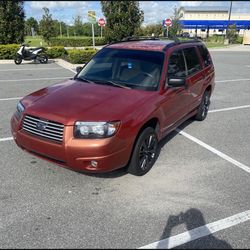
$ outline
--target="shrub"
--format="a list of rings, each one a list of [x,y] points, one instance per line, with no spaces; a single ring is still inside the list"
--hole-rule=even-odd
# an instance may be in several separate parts
[[[65,50],[63,46],[56,46],[52,47],[48,48],[47,47],[46,52],[49,58],[54,58],[65,57],[63,56],[67,55],[67,50]]]
[[[79,47],[92,46],[92,37],[76,38],[67,38],[54,37],[56,38],[51,38],[49,44],[50,42],[50,46],[56,46],[73,47]],[[95,40],[95,44],[96,46],[100,45],[104,45],[105,43],[104,38],[96,37]]]
[[[242,36],[238,36],[236,40],[236,43],[242,44],[243,42],[243,37]]]
[[[20,46],[21,45],[15,44],[9,44],[5,45],[0,45],[0,59],[13,59],[18,50]]]
[[[222,35],[214,35],[210,37],[208,37],[207,42],[214,43],[223,43],[224,41],[224,36]]]
[[[84,50],[70,49],[72,50],[68,50],[68,56],[65,58],[71,63],[76,64],[80,64],[85,63],[91,59],[93,55],[98,51],[93,49],[91,50]]]

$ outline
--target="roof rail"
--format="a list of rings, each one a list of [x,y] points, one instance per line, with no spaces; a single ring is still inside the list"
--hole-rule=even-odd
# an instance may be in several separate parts
[[[119,41],[109,43],[110,45],[112,44],[124,42],[136,41],[149,40],[159,40],[159,37],[152,36],[150,37],[151,36],[147,37],[148,36],[135,37],[131,36],[133,37],[126,37]]]
[[[179,36],[180,37],[176,36],[172,38],[174,39],[172,40],[174,40],[176,44],[186,43],[201,42],[202,42],[202,40],[197,38],[198,37],[185,37],[185,40],[180,40],[179,37],[182,38]]]
[[[165,51],[170,47],[172,47],[175,43],[175,45],[180,44],[187,43],[202,42],[202,40],[197,38],[198,37],[190,38],[185,38],[185,40],[180,40],[178,36],[172,36],[174,37],[169,37],[170,40],[174,40],[174,43],[168,44],[163,48],[163,51]]]

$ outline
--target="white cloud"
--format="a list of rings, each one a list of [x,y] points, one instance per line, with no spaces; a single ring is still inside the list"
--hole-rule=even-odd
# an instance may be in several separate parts
[[[144,11],[144,24],[149,24],[153,23],[155,24],[161,22],[166,18],[171,16],[172,14],[173,16],[174,8],[174,7],[178,7],[177,2],[173,1],[172,2],[154,1],[141,1],[140,4],[140,9]]]
[[[85,1],[78,1],[80,2],[72,1],[31,1],[30,3],[30,7],[34,9],[43,9],[41,8],[46,7],[52,10],[60,8],[79,8],[84,7],[89,3]]]
[[[193,7],[200,6],[201,5],[203,1],[180,1],[179,4],[180,8],[181,6],[185,7],[183,6],[188,7]]]

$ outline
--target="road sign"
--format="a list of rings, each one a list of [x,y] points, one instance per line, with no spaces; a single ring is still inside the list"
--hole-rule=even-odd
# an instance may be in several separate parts
[[[98,25],[102,27],[104,27],[106,24],[106,22],[104,18],[100,18],[98,21]]]
[[[93,48],[95,48],[95,42],[94,29],[94,25],[96,22],[96,16],[95,11],[88,11],[88,19],[89,21],[92,25],[92,34]]]
[[[172,26],[172,19],[171,18],[167,18],[166,20],[165,18],[165,26],[170,27]]]
[[[96,16],[95,11],[88,11],[88,19],[90,23],[96,23]]]

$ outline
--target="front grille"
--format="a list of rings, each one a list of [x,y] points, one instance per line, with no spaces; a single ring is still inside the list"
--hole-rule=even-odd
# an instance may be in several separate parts
[[[64,141],[63,140],[64,125],[53,121],[43,120],[34,116],[26,115],[24,118],[22,125],[22,129],[31,134],[55,141],[60,142]]]

